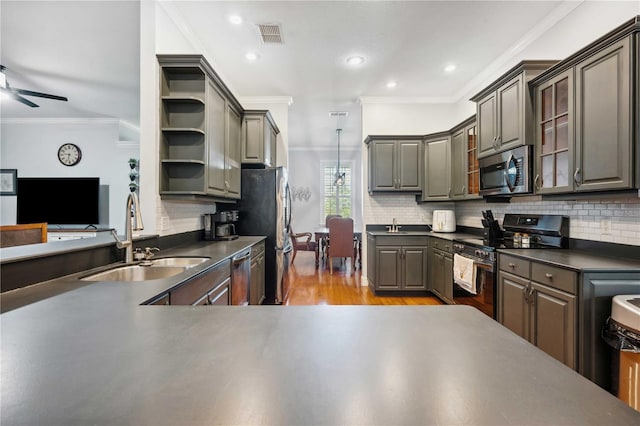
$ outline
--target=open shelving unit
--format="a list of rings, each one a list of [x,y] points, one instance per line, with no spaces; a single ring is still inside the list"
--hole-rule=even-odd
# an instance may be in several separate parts
[[[206,182],[206,130],[206,80],[204,71],[198,67],[163,67],[161,79],[161,129],[160,158],[161,167],[160,190],[160,195],[204,195]]]

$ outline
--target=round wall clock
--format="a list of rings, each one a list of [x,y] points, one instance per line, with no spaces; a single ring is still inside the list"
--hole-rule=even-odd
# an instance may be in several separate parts
[[[82,153],[80,148],[76,145],[71,143],[64,143],[58,150],[58,158],[61,163],[66,166],[73,166],[79,163],[82,157]]]

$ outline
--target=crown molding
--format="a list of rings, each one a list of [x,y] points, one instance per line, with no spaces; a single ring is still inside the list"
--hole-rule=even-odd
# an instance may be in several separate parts
[[[238,98],[241,104],[285,104],[290,107],[293,103],[293,96],[240,96]]]

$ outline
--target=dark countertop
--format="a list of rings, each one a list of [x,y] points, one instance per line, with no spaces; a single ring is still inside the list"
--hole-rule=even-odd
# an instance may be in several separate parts
[[[245,424],[523,424],[638,425],[640,413],[474,309],[466,306],[393,307],[385,306],[236,307],[138,306],[151,290],[140,283],[98,283],[2,315],[1,423],[15,425],[133,424],[176,425]]]
[[[194,275],[212,266],[265,239],[264,237],[245,237],[230,241],[203,241],[157,252],[154,258],[181,256],[211,257],[207,261],[173,277],[144,282],[130,283],[112,283],[116,284],[141,287],[155,293],[147,295],[149,298],[184,281]],[[96,284],[95,282],[78,280],[77,278],[122,265],[124,263],[115,263],[109,265],[58,278],[7,292],[0,293],[0,312],[6,312],[42,300],[83,287]],[[73,240],[68,242],[83,241],[84,240]],[[111,245],[114,240],[111,236]]]
[[[579,250],[567,249],[501,249],[497,251],[501,254],[506,254],[534,261],[541,262],[571,270],[587,272],[613,271],[617,270],[624,271],[640,271],[640,261],[631,259],[607,257],[589,252]]]

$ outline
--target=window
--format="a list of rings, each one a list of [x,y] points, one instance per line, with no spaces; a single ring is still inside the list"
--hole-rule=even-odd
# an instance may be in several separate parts
[[[328,164],[323,167],[323,211],[322,222],[328,214],[339,214],[344,217],[352,217],[352,168],[351,164],[340,164],[340,172],[345,174],[344,185],[340,186],[334,185],[336,170],[336,164],[330,165]]]

